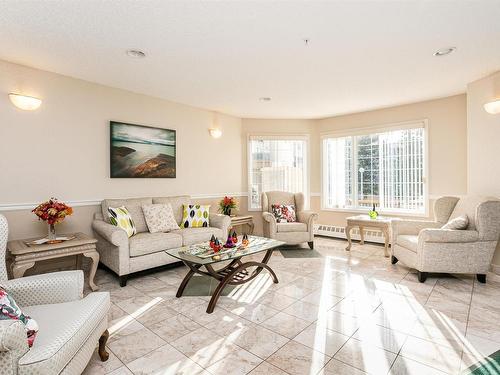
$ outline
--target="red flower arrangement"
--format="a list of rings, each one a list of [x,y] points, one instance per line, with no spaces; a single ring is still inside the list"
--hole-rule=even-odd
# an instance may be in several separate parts
[[[64,203],[60,202],[55,198],[52,198],[47,201],[37,206],[37,207],[31,211],[42,220],[47,222],[50,225],[61,223],[65,218],[73,213],[73,209],[69,206]]]
[[[238,203],[236,199],[232,197],[225,196],[219,203],[219,211],[226,215],[230,215],[232,209],[236,209],[238,207]]]

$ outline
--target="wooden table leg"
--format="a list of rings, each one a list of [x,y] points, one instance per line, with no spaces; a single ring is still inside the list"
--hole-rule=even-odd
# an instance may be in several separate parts
[[[255,223],[252,222],[248,223],[249,229],[249,234],[252,235],[254,230],[254,224]]]
[[[99,253],[96,251],[89,251],[91,252],[87,252],[83,253],[83,256],[90,258],[92,261],[89,276],[89,285],[92,290],[92,291],[96,291],[100,288],[94,283],[94,279],[99,261]]]
[[[19,264],[14,261],[12,265],[12,274],[14,279],[17,278],[23,277],[25,271],[31,268],[35,265],[35,262],[33,262],[23,263]]]
[[[359,225],[360,237],[360,245],[364,245],[364,227],[360,226]]]
[[[388,247],[389,241],[389,232],[387,228],[383,228],[385,229],[382,229],[384,236],[384,255],[385,257],[389,257]]]
[[[348,246],[346,247],[346,251],[350,251],[352,243],[351,238],[351,234],[350,234],[352,227],[348,225],[347,227],[346,225],[345,231],[348,243]]]

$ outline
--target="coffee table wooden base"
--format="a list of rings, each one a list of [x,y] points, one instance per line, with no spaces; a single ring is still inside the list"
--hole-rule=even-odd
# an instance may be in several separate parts
[[[210,264],[204,265],[195,264],[184,260],[183,263],[190,268],[180,285],[176,295],[177,299],[181,297],[185,288],[192,277],[196,274],[206,275],[216,279],[219,283],[212,296],[206,311],[209,314],[213,312],[217,302],[223,291],[227,285],[240,285],[248,282],[252,280],[257,276],[265,269],[270,273],[274,283],[278,283],[278,279],[274,271],[267,264],[271,256],[274,249],[266,250],[265,255],[261,262],[251,261],[242,263],[241,258],[234,259],[226,266],[216,271]],[[249,268],[252,267],[256,267],[250,273]],[[203,266],[207,270],[201,270]]]
[[[351,230],[355,227],[359,227],[360,235],[360,245],[364,245],[364,228],[369,227],[379,229],[383,233],[384,239],[384,256],[389,258],[389,250],[388,252],[390,233],[390,220],[384,219],[385,220],[367,219],[362,216],[357,216],[353,217],[347,217],[347,225],[345,228],[345,232],[348,243],[348,246],[346,247],[346,251],[350,251],[352,245],[351,234]]]

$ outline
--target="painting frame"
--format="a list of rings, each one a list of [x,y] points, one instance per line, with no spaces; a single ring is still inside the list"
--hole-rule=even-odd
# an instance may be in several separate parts
[[[176,178],[177,162],[176,164],[177,154],[177,134],[176,129],[170,129],[146,125],[130,123],[127,122],[111,120],[109,123],[109,173],[111,179],[130,178]],[[160,165],[168,165],[167,171],[164,173],[157,169],[153,169],[150,173],[144,173],[140,174],[128,172],[135,166],[131,165],[125,166],[126,170],[117,171],[117,164],[122,161],[118,158],[129,155],[127,154],[122,156],[117,153],[116,142],[122,141],[114,138],[114,129],[117,127],[124,127],[134,129],[139,132],[142,128],[145,133],[150,132],[163,133],[168,134],[173,145],[160,145],[150,140],[149,142],[135,142],[129,141],[130,143],[141,144],[144,148],[148,145],[159,147],[173,147],[173,152],[165,154],[161,153],[142,164],[150,163],[153,159],[162,158],[167,158],[166,160],[160,159]],[[135,152],[135,150],[129,153]]]

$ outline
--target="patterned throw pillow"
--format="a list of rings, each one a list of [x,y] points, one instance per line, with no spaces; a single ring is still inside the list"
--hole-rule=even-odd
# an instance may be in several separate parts
[[[273,204],[272,207],[272,212],[277,222],[281,223],[288,222],[296,222],[296,218],[295,207],[294,205],[285,205]]]
[[[451,220],[442,226],[441,229],[462,230],[463,230],[467,229],[469,222],[468,216],[464,214]]]
[[[27,334],[27,338],[29,347],[32,346],[39,328],[35,320],[24,314],[11,296],[0,286],[0,320],[6,320],[10,319],[15,320],[20,320],[25,326]]]
[[[108,213],[109,219],[111,224],[116,226],[126,231],[128,237],[135,235],[137,231],[133,220],[129,212],[124,205],[117,208],[108,207]]]
[[[148,228],[150,233],[167,232],[179,229],[179,227],[175,219],[172,208],[170,204],[151,204],[149,205],[143,205],[142,208]]]
[[[183,217],[181,227],[183,228],[187,228],[191,227],[195,228],[200,227],[209,227],[209,211],[210,205],[202,205],[196,204],[198,205],[184,205],[183,213]]]

